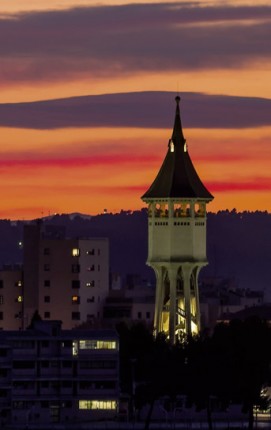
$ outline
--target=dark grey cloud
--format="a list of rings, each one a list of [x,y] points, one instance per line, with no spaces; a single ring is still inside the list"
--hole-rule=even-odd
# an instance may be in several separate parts
[[[55,100],[24,103],[0,104],[0,125],[3,126],[42,129],[49,129],[71,127],[135,127],[172,128],[172,117],[175,107],[174,94],[170,92],[139,92],[135,93],[107,94],[95,96],[86,96]],[[183,93],[181,105],[183,123],[184,127],[199,128],[241,128],[267,126],[271,126],[271,100],[261,98],[212,95],[197,93]]]
[[[270,59],[271,21],[271,6],[202,6],[195,2],[191,4],[171,3],[80,8],[63,11],[56,11],[22,14],[12,19],[0,19],[0,59],[2,64],[0,70],[0,83],[15,80],[44,80],[63,79],[67,76],[86,74],[90,76],[127,74],[139,71],[174,70],[203,68],[240,67],[252,61]]]

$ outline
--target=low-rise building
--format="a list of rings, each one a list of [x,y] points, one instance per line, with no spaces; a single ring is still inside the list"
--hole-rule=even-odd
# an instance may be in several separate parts
[[[115,417],[118,411],[119,391],[119,345],[117,333],[113,330],[61,330],[61,321],[35,321],[31,328],[23,331],[0,331],[0,409],[1,429],[4,425],[32,427],[57,423],[77,423],[100,419],[111,419]]]

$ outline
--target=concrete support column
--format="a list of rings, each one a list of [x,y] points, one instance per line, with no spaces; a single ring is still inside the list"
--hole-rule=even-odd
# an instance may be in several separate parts
[[[173,218],[174,216],[174,203],[171,201],[170,200],[168,204],[169,218]]]
[[[201,269],[201,267],[200,266],[196,266],[196,267],[193,272],[194,272],[194,280],[195,292],[196,310],[196,323],[197,321],[198,332],[199,332],[201,328],[200,313],[200,302],[199,297],[198,280],[198,276]]]
[[[164,272],[163,267],[156,266],[152,268],[155,270],[156,278],[156,288],[155,303],[154,324],[154,335],[157,336],[157,335],[162,329],[162,313],[163,309],[164,291]]]
[[[177,311],[176,306],[176,302],[177,296],[176,298],[177,282],[177,269],[171,267],[171,268],[168,269],[168,273],[170,284],[170,299],[169,320],[169,339],[171,344],[174,344],[176,335],[175,336],[176,326],[176,313]]]
[[[183,265],[182,268],[184,286],[184,290],[185,308],[186,332],[187,335],[191,335],[191,289],[190,284],[191,270],[191,266],[189,265]]]

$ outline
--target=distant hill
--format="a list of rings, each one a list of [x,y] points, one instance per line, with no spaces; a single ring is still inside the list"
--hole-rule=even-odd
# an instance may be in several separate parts
[[[271,214],[264,212],[246,212],[238,213],[234,211],[222,211],[215,214],[209,212],[208,217],[207,251],[209,262],[208,266],[202,270],[201,276],[212,276],[235,277],[240,288],[265,289],[267,297],[269,289],[271,298],[270,263],[271,257]],[[44,219],[44,224],[65,225],[69,237],[108,237],[110,241],[110,252],[111,270],[124,275],[128,273],[140,274],[144,279],[153,279],[152,270],[146,266],[145,262],[147,257],[147,218],[146,209],[134,212],[126,211],[116,214],[107,214],[88,217],[79,214],[65,215],[55,215],[48,220]],[[7,220],[0,220],[0,263],[7,264],[22,263],[22,250],[17,246],[22,237],[23,227],[24,222],[20,221],[15,222]]]

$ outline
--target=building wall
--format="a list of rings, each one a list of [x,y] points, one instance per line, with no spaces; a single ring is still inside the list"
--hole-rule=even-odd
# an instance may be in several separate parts
[[[62,331],[58,321],[42,321],[36,323],[34,329],[17,332],[1,332],[0,337],[0,402],[2,425],[6,424],[27,426],[44,425],[55,423],[77,423],[99,419],[106,419],[115,417],[118,411],[119,387],[119,356],[118,337],[114,331],[104,330],[87,331],[81,330]]]
[[[102,318],[102,307],[109,290],[109,246],[108,239],[103,238],[83,239],[69,239],[65,237],[65,230],[56,227],[45,229],[38,223],[30,228],[26,227],[24,238],[24,265],[25,269],[24,282],[24,293],[25,301],[24,314],[25,328],[30,322],[33,314],[37,309],[42,319],[62,319],[64,329],[75,327],[86,321],[98,320]]]
[[[6,329],[13,330],[18,330],[22,328],[23,322],[22,318],[23,316],[23,303],[22,280],[22,270],[18,268],[11,267],[8,269],[0,271],[0,330]]]

